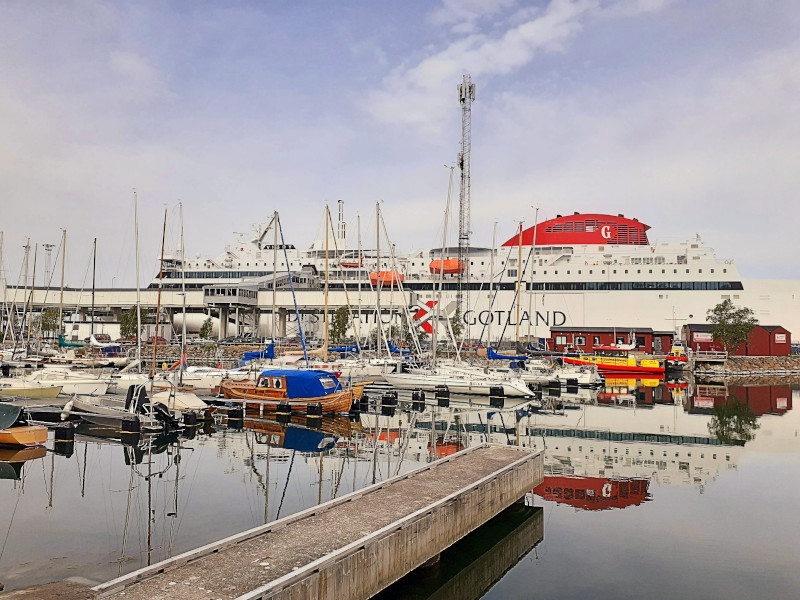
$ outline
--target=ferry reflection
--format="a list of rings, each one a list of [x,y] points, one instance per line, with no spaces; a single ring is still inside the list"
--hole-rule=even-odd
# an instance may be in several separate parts
[[[534,489],[534,493],[546,500],[554,501],[558,503],[568,504],[583,510],[603,510],[624,508],[640,504],[651,499],[648,490],[650,480],[646,478],[620,479],[593,477],[559,476],[548,475],[544,477],[544,482]]]
[[[480,598],[511,568],[521,560],[537,545],[543,540],[544,530],[543,508],[515,504],[443,552],[439,562],[429,567],[419,568],[375,596],[376,600],[404,599],[413,600],[445,599],[450,600],[471,600]]]

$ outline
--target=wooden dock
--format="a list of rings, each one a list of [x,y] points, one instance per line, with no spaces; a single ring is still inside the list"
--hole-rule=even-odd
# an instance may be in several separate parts
[[[425,563],[524,496],[543,480],[543,454],[519,447],[487,444],[470,448],[410,472],[271,523],[185,553],[92,588],[91,597],[157,600],[236,599],[242,600],[291,599],[325,599],[348,600],[369,598],[416,568]]]

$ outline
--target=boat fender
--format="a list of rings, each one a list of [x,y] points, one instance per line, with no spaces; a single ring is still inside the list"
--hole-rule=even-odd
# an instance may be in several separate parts
[[[68,419],[73,407],[74,403],[71,398],[64,406],[60,414],[61,421],[65,421]]]

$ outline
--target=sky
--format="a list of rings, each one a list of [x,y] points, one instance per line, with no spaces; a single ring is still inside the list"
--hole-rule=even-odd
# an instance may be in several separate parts
[[[3,233],[3,268],[10,283],[18,281],[26,237],[40,246],[37,280],[48,270],[57,286],[60,261],[53,248],[47,265],[43,244],[60,244],[62,228],[67,230],[66,281],[71,286],[91,285],[90,255],[97,237],[97,285],[135,286],[133,194],[138,196],[143,284],[156,274],[165,210],[168,249],[178,246],[180,201],[187,254],[215,257],[239,233],[279,212],[286,241],[304,248],[323,235],[324,206],[344,199],[350,235],[360,215],[363,238],[374,236],[376,203],[380,203],[390,238],[400,251],[440,245],[450,172],[460,150],[462,117],[456,87],[468,73],[477,89],[472,109],[471,236],[473,245],[490,246],[496,222],[498,243],[512,236],[520,219],[531,227],[538,207],[539,220],[573,212],[622,213],[651,225],[650,240],[684,241],[698,234],[724,259],[734,258],[743,277],[799,279],[800,163],[800,1],[702,0],[479,0],[318,2],[297,0],[192,2],[72,0],[0,1],[0,229]],[[450,205],[457,214],[457,189]]]

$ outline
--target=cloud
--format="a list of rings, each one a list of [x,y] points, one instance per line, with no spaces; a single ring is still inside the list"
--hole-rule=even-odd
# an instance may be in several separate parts
[[[384,79],[380,89],[374,90],[368,96],[365,108],[373,118],[382,123],[412,125],[427,133],[438,134],[451,111],[453,87],[463,73],[468,73],[485,83],[493,76],[507,75],[528,65],[538,52],[563,52],[568,41],[581,31],[587,19],[601,15],[605,17],[631,16],[643,12],[655,11],[667,4],[664,0],[623,0],[619,2],[601,2],[597,0],[552,0],[545,9],[532,11],[526,7],[509,16],[505,27],[499,34],[470,33],[451,42],[444,48],[421,60],[416,65],[402,65]],[[477,8],[480,3],[464,2],[450,2],[434,14],[434,20],[472,23],[488,14],[494,14],[512,4],[499,1],[488,3],[484,11]],[[519,23],[520,16],[527,17]]]

